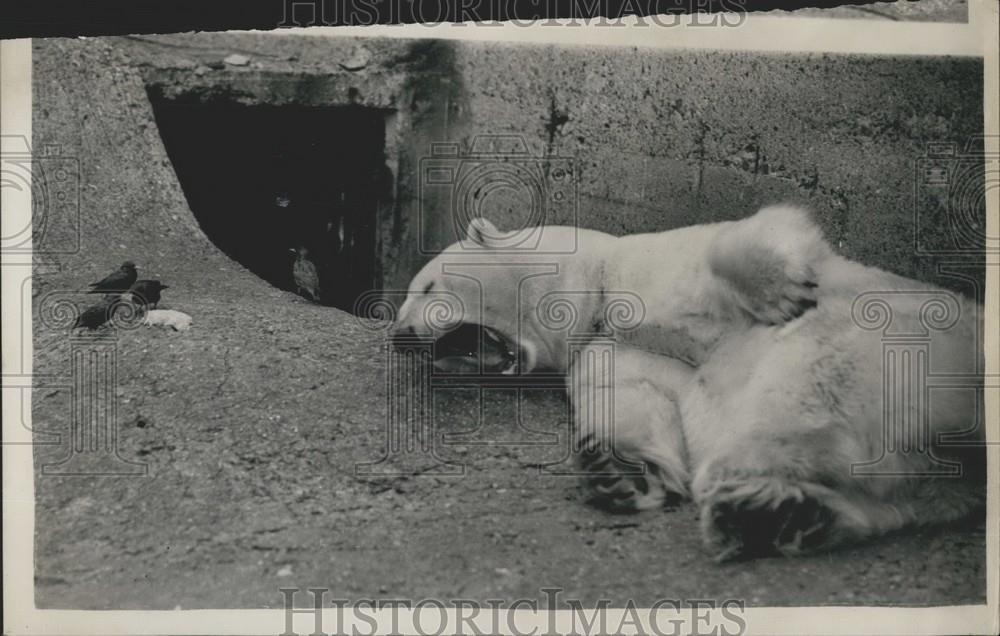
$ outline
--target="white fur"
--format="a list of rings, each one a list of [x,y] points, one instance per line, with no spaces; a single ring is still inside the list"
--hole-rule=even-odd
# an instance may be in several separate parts
[[[429,285],[460,300],[453,322],[478,322],[501,332],[532,352],[519,370],[547,367],[568,373],[576,427],[596,494],[616,509],[659,506],[668,496],[692,496],[700,507],[704,542],[720,559],[754,551],[757,532],[779,552],[794,554],[878,535],[910,524],[949,521],[981,506],[981,484],[969,479],[932,479],[913,475],[928,467],[926,455],[898,453],[885,458],[896,476],[852,476],[852,466],[878,457],[883,445],[883,343],[881,331],[862,329],[852,318],[853,303],[862,293],[875,291],[890,294],[899,328],[917,328],[924,294],[942,292],[931,286],[848,261],[832,252],[807,212],[777,205],[744,220],[620,238],[578,228],[546,227],[538,253],[512,254],[491,243],[504,234],[483,219],[468,230],[474,245],[453,245],[416,275],[396,326],[431,334],[421,317],[431,296],[422,292]],[[952,328],[932,335],[933,364],[947,370],[975,372],[982,308],[959,296],[960,320]],[[934,434],[975,428],[976,400],[954,394],[935,397],[924,415]],[[638,328],[618,328],[604,320],[611,298],[625,292],[642,299],[644,319]],[[578,318],[574,326],[554,328],[539,316],[551,293],[571,295]],[[595,365],[604,346],[597,339],[580,352],[571,343],[592,324],[612,329],[615,346],[611,370]],[[613,412],[590,407],[613,393]],[[620,479],[608,479],[607,472],[620,472]],[[635,465],[647,468],[637,476]]]
[[[189,315],[179,311],[166,309],[151,309],[146,314],[142,323],[147,326],[154,326],[166,328],[170,328],[176,331],[184,331],[190,328],[193,318]]]

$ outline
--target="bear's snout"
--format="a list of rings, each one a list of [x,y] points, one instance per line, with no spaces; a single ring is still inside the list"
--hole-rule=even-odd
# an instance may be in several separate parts
[[[389,332],[390,338],[394,340],[399,339],[413,339],[419,336],[415,328],[411,325],[396,323],[391,327]]]

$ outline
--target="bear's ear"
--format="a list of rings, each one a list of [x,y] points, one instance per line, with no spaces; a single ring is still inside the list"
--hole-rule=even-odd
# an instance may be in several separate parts
[[[492,239],[498,238],[501,234],[499,230],[488,220],[482,217],[478,217],[471,220],[467,229],[467,239],[484,247],[489,245]]]

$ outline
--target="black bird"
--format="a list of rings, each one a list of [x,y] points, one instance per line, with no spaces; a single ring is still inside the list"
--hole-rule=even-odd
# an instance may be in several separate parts
[[[149,307],[156,308],[161,298],[161,290],[170,288],[157,280],[143,279],[134,282],[129,289],[133,302],[142,307],[148,309]]]
[[[120,268],[103,279],[90,285],[91,289],[86,293],[122,293],[128,290],[137,278],[137,272],[135,264],[131,261],[127,261],[122,264]]]
[[[114,306],[119,297],[117,294],[106,294],[98,303],[82,311],[71,328],[74,329],[78,328],[97,329],[109,320],[114,310]]]

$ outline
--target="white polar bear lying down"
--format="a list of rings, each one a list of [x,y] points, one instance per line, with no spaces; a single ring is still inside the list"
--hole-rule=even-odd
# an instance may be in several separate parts
[[[929,400],[918,373],[941,371],[973,376],[979,367],[982,307],[956,294],[849,261],[832,252],[808,214],[795,208],[776,205],[743,220],[623,237],[569,227],[545,227],[536,250],[508,250],[515,237],[478,218],[469,223],[467,240],[446,249],[415,276],[394,325],[393,334],[436,338],[436,365],[453,370],[463,348],[491,372],[524,373],[545,369],[566,373],[574,412],[575,447],[597,501],[619,511],[649,508],[686,496],[698,503],[704,541],[718,558],[813,551],[890,532],[908,525],[952,521],[980,509],[985,500],[983,436],[976,390],[935,391]],[[893,350],[886,334],[920,340],[911,353]],[[479,345],[467,347],[469,324],[483,332]],[[633,315],[622,317],[622,299],[632,302]],[[910,365],[887,374],[887,362]],[[963,438],[959,444],[941,442],[945,434]],[[442,299],[452,311],[440,313]]]

